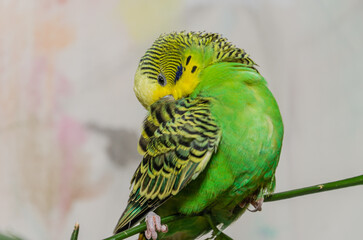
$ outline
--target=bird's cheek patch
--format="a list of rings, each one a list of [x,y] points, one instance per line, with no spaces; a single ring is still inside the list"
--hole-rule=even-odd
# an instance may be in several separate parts
[[[177,67],[177,70],[174,82],[176,83],[180,78],[181,77],[183,73],[183,69],[182,65],[181,65]]]

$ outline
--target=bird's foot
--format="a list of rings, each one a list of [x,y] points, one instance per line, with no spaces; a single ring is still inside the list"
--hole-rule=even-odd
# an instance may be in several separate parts
[[[151,211],[146,215],[145,220],[147,228],[147,229],[145,232],[145,236],[147,239],[151,239],[156,240],[157,238],[157,232],[164,232],[164,233],[168,232],[168,228],[167,225],[162,225],[160,216]]]
[[[244,201],[240,203],[239,202],[239,206],[240,208],[244,208],[245,207],[247,203]]]
[[[261,197],[256,200],[251,201],[251,205],[253,205],[254,209],[247,209],[251,212],[255,212],[260,211],[262,210],[262,206],[264,201],[264,197],[263,196]]]

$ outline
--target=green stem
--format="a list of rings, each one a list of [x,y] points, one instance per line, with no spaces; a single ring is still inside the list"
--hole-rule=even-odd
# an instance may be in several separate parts
[[[71,236],[71,240],[77,240],[78,238],[79,229],[79,225],[77,222],[74,227],[74,229]]]
[[[115,235],[104,239],[105,240],[119,240],[124,239],[139,233],[145,231],[146,229],[146,223],[144,222],[145,223],[140,223],[140,224],[134,227],[119,233]],[[161,221],[163,225],[183,218],[186,216],[174,215],[170,215],[172,216],[163,217]]]
[[[216,235],[220,232],[219,230],[214,224],[212,220],[210,215],[205,215],[209,224],[211,227],[215,235]]]
[[[363,185],[363,175],[358,176],[342,180],[321,184],[303,188],[288,191],[272,194],[268,194],[264,196],[264,202],[269,202],[287,199],[305,195],[328,191],[343,188],[359,185]],[[103,240],[119,240],[124,239],[144,231],[146,230],[146,223],[142,223],[137,226],[127,230],[105,239]],[[186,216],[173,215],[162,218],[161,223],[166,224],[183,218]],[[71,240],[77,240],[72,238]]]
[[[311,194],[327,191],[354,186],[363,184],[363,175],[359,175],[361,176],[358,176],[341,180],[312,186],[307,187],[288,191],[277,193],[272,194],[268,194],[264,196],[264,202],[269,202],[287,199],[301,196]]]

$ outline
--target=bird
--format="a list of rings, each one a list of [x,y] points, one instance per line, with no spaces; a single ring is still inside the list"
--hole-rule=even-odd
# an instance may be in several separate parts
[[[131,180],[130,193],[128,203],[115,228],[114,234],[124,231],[143,220],[146,220],[147,230],[139,235],[139,239],[194,239],[208,233],[215,237],[237,219],[248,209],[252,211],[261,211],[264,194],[273,192],[275,187],[275,173],[280,157],[284,131],[282,118],[278,105],[265,80],[259,72],[256,64],[244,50],[237,47],[220,34],[205,32],[182,32],[163,33],[158,37],[140,60],[134,79],[134,92],[139,101],[148,112],[142,126],[141,135],[137,146],[142,159]],[[172,215],[185,216],[167,225],[161,223],[160,218]]]

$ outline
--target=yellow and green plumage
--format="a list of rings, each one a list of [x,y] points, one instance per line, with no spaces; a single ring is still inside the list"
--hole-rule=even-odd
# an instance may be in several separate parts
[[[125,230],[144,218],[147,213],[153,210],[162,217],[177,214],[190,216],[169,224],[169,233],[159,233],[159,239],[193,239],[211,230],[209,218],[214,226],[221,225],[223,229],[238,218],[246,209],[249,203],[261,197],[264,192],[272,191],[275,183],[274,175],[279,159],[283,135],[283,125],[277,104],[264,79],[255,68],[255,64],[242,49],[237,48],[218,34],[194,32],[186,33],[180,32],[160,36],[142,58],[135,76],[135,92],[138,99],[149,112],[144,122],[142,134],[139,143],[139,151],[143,154],[143,159],[136,171],[131,182],[132,188],[128,204],[115,229],[115,233]]]

